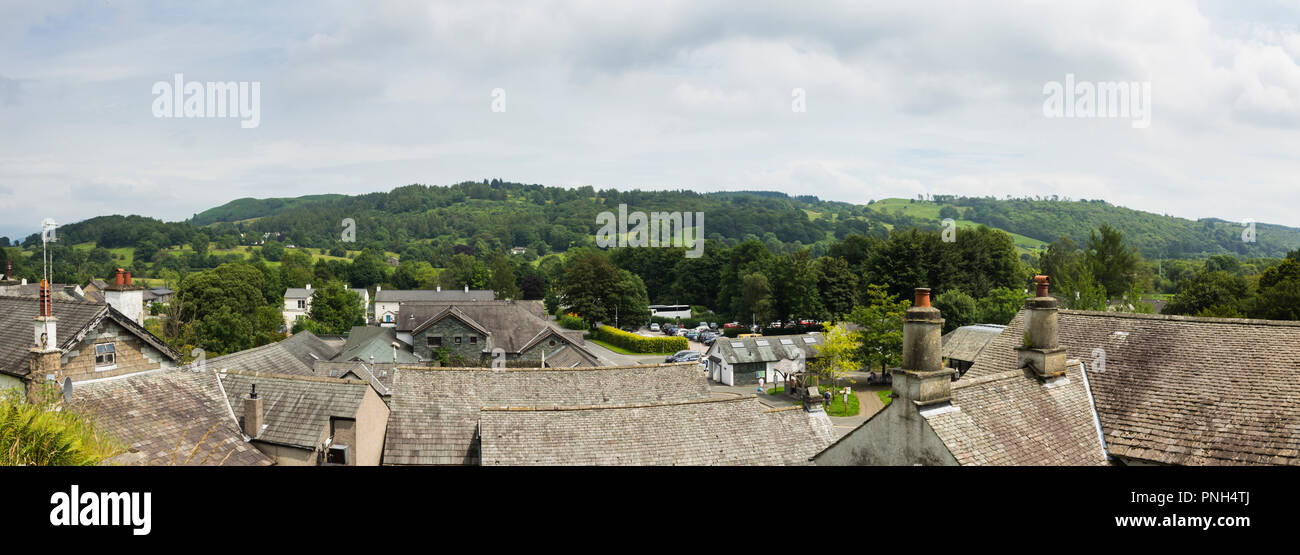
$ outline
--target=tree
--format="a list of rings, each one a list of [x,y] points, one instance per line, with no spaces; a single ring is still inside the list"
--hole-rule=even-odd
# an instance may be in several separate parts
[[[756,272],[743,276],[741,295],[742,305],[741,315],[748,314],[755,325],[764,325],[772,315],[772,302],[771,287],[767,277],[763,273]]]
[[[495,252],[490,258],[490,270],[491,276],[489,280],[488,287],[494,291],[496,299],[521,299],[522,293],[517,284],[515,265],[507,256]]]
[[[308,319],[320,325],[319,331],[326,334],[347,334],[354,326],[365,325],[365,310],[361,303],[362,299],[359,294],[346,288],[339,282],[328,282],[326,286],[313,290]]]
[[[480,261],[468,254],[457,254],[452,256],[448,266],[439,276],[439,280],[444,288],[455,289],[466,287],[473,289],[482,289],[487,286],[490,276],[488,268]]]
[[[844,258],[826,256],[816,260],[817,290],[820,294],[821,304],[832,319],[841,318],[849,314],[855,305],[858,298],[859,278],[852,270],[848,262]]]
[[[960,327],[972,324],[977,322],[977,308],[975,299],[958,289],[951,289],[936,296],[933,302],[934,307],[940,310],[945,321],[943,331],[946,333]]]
[[[858,334],[847,330],[843,325],[837,324],[827,329],[823,336],[823,343],[819,346],[817,359],[807,365],[807,369],[819,378],[829,379],[834,387],[839,387],[839,379],[849,373],[859,370],[863,363],[860,359],[861,349]]]
[[[266,260],[273,261],[280,261],[284,253],[284,245],[278,241],[272,240],[267,240],[263,246],[261,251],[262,255]]]
[[[649,321],[649,301],[645,285],[639,276],[626,270],[620,270],[618,279],[610,296],[616,321],[619,326],[641,326]]]
[[[1085,259],[1092,270],[1095,278],[1105,291],[1108,297],[1116,297],[1129,290],[1136,279],[1140,257],[1136,250],[1124,244],[1122,234],[1104,223],[1097,231],[1090,234],[1085,255]]]
[[[348,270],[349,281],[353,287],[362,288],[370,288],[385,281],[389,267],[378,251],[367,248],[354,259]]]
[[[1250,296],[1250,287],[1244,278],[1222,271],[1201,271],[1193,278],[1179,283],[1178,291],[1166,306],[1163,312],[1167,314],[1184,315],[1197,315],[1205,313],[1212,315],[1227,317],[1239,317],[1244,314],[1243,304]]]
[[[1009,288],[998,288],[993,290],[985,297],[978,301],[975,316],[979,323],[984,323],[1002,325],[1009,323],[1021,309],[1027,296],[1023,291]]]
[[[201,340],[200,344],[210,353],[220,355],[245,350],[254,347],[254,327],[247,317],[232,310],[230,306],[223,305],[209,312],[197,322],[197,332]]]
[[[196,233],[191,241],[191,246],[197,259],[202,260],[206,260],[208,256],[209,242],[208,236],[204,233]]]
[[[883,374],[889,367],[901,364],[902,344],[902,319],[911,302],[890,294],[883,286],[872,284],[868,286],[864,299],[865,306],[858,306],[850,315],[849,320],[860,327],[859,337],[861,342],[859,358],[870,368],[878,365]]]
[[[620,279],[619,269],[602,253],[585,248],[572,258],[566,267],[559,288],[563,303],[590,325],[609,319],[613,316],[613,306],[610,301]]]

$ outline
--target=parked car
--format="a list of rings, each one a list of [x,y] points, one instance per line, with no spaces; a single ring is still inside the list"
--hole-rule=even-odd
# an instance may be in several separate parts
[[[737,322],[731,322],[724,324],[723,328],[737,328],[741,325]]]
[[[665,363],[684,362],[689,362],[698,361],[700,358],[700,353],[688,350],[683,350],[669,356],[665,359]]]
[[[718,324],[715,322],[709,322],[708,325],[709,329],[714,330],[718,329]]]
[[[661,328],[659,324],[657,323],[651,323],[648,329],[652,332],[660,332]]]
[[[689,340],[693,341],[698,338],[700,332],[696,330],[688,330],[684,332],[684,336]]]
[[[715,334],[711,334],[706,340],[702,341],[703,345],[710,346],[714,345],[719,336]]]
[[[666,335],[675,335],[676,326],[672,324],[666,324],[662,326],[662,332]]]

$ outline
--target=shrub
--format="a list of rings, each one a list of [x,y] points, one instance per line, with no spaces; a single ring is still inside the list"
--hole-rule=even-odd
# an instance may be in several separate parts
[[[63,404],[57,388],[49,387],[40,396],[51,401],[28,403],[20,399],[16,391],[0,391],[0,466],[32,465],[43,466],[74,466],[95,465],[122,452],[121,446],[95,428],[93,424]]]
[[[578,316],[571,314],[561,314],[557,319],[557,323],[562,327],[572,330],[588,330],[589,328],[588,324]]]
[[[688,349],[689,345],[686,338],[677,336],[647,337],[623,331],[603,324],[591,332],[593,338],[633,352],[646,353],[675,352]]]

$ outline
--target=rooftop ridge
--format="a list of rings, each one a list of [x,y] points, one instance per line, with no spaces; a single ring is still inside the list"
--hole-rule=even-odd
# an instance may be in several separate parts
[[[565,412],[614,409],[650,408],[716,403],[739,402],[755,399],[757,395],[749,394],[743,396],[675,401],[648,403],[585,405],[555,406],[485,406],[480,408],[480,412]]]
[[[666,363],[635,365],[605,366],[562,368],[554,368],[550,367],[542,368],[537,367],[515,368],[467,367],[440,367],[399,364],[393,369],[434,372],[565,372],[582,371],[586,372],[639,369],[698,366],[696,362],[684,362],[682,363]]]
[[[1081,316],[1149,320],[1228,324],[1273,326],[1286,327],[1300,327],[1300,321],[1269,320],[1261,319],[1235,318],[1205,317],[1158,314],[1146,314],[1119,312],[1091,311],[1060,309],[1059,313]]]
[[[266,372],[260,372],[240,370],[228,370],[223,369],[214,371],[219,374],[234,375],[253,377],[259,377],[275,379],[283,379],[309,382],[360,385],[369,385],[367,381],[354,379],[335,378],[320,376],[310,376],[294,374],[285,374]]]

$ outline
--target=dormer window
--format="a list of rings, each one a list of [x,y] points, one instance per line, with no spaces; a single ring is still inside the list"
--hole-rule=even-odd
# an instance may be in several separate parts
[[[104,343],[95,345],[95,365],[97,370],[105,370],[116,366],[115,353],[115,344],[111,343]]]

